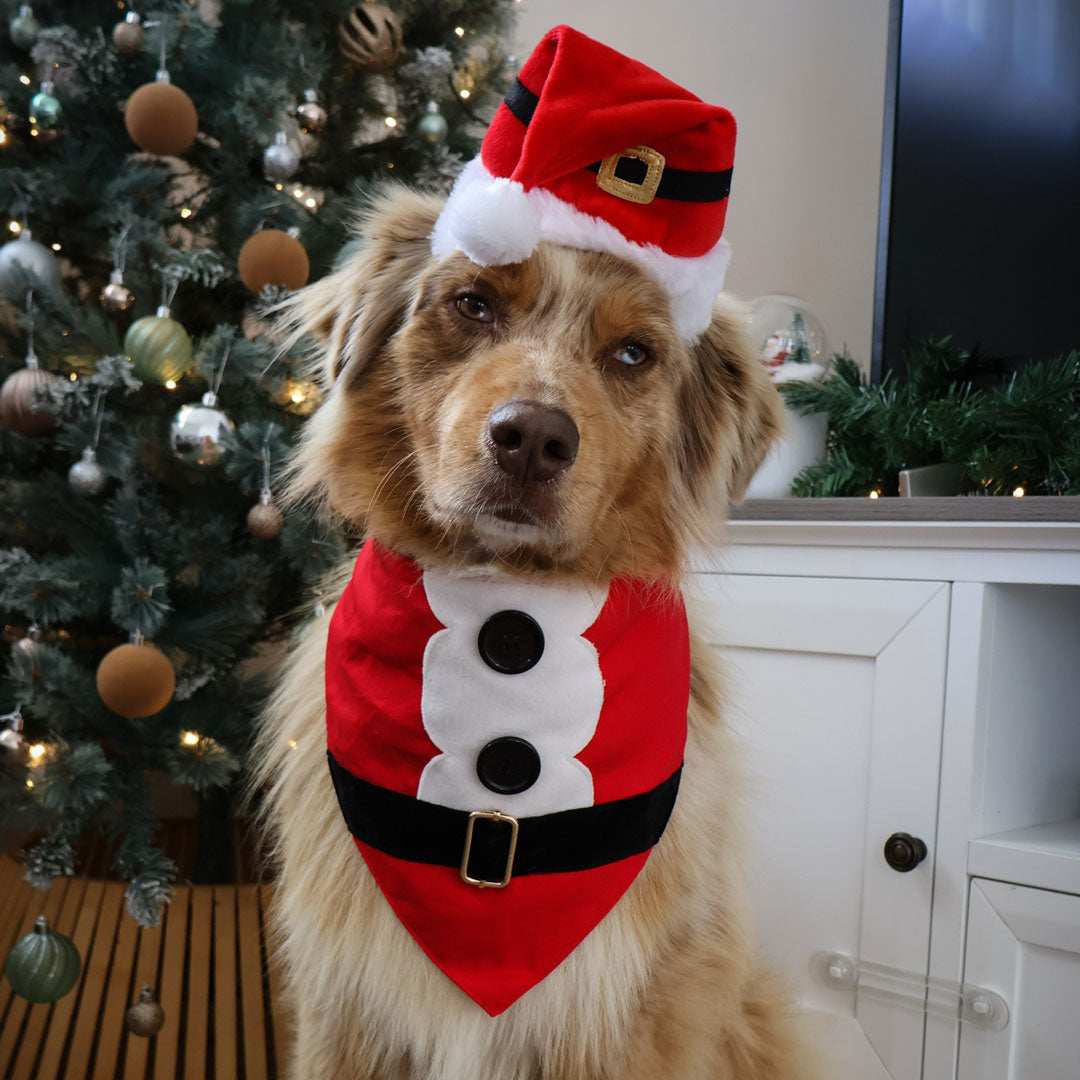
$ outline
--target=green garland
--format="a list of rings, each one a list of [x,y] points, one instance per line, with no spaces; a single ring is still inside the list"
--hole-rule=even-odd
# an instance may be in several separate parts
[[[832,374],[820,384],[794,383],[780,387],[789,407],[804,415],[825,413],[829,423],[826,459],[803,470],[792,484],[793,495],[816,497],[862,496],[875,489],[886,495],[897,495],[899,470],[949,462],[965,464],[968,492],[990,495],[1009,495],[1019,486],[1029,495],[1080,495],[1080,351],[1056,359],[1029,363],[1005,379],[988,375],[988,363],[976,351],[961,350],[946,338],[919,344],[906,353],[906,374],[899,378],[888,372],[879,385],[870,384],[849,356],[836,356]]]

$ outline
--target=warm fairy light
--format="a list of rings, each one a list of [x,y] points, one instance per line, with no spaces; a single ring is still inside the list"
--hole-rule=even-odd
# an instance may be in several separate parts
[[[20,83],[25,86],[29,86],[31,84],[31,80],[29,76],[25,75],[20,75],[19,80]]]
[[[37,137],[39,133],[39,129],[36,127],[31,127],[30,132],[31,137]]]
[[[298,744],[296,740],[291,739],[287,742],[290,749],[295,750],[298,748]]]
[[[460,97],[463,99],[468,99],[470,96],[470,91],[466,89],[462,89],[460,92]]]
[[[313,209],[317,206],[317,201],[313,198],[310,197],[305,200],[305,204],[308,208]]]
[[[41,742],[31,745],[28,751],[30,758],[36,761],[43,757],[46,751],[46,747]]]
[[[384,119],[386,126],[390,128],[394,128],[397,126],[398,122],[396,118],[392,116],[386,116]]]
[[[193,731],[182,732],[181,741],[184,745],[191,746],[196,746],[199,741],[199,734]]]
[[[465,29],[460,26],[454,28],[454,32],[459,38],[465,36]]]
[[[7,135],[6,130],[2,127],[0,127],[0,145],[6,144],[7,139]]]
[[[1025,491],[1022,486],[1017,486],[1012,492],[1012,496],[1018,498],[1024,497]]]
[[[298,390],[293,390],[290,396],[290,400],[294,403],[300,403],[304,401],[304,395],[302,391]]]
[[[8,228],[11,233],[18,235],[22,230],[22,226],[18,221],[12,220],[9,224]]]
[[[880,497],[880,493],[877,489],[869,491],[869,498],[875,500]]]
[[[180,215],[182,219],[186,219],[191,217],[194,211],[191,208],[185,207],[180,210]]]
[[[78,374],[75,372],[71,372],[69,375],[69,382],[75,382],[78,378]]]
[[[35,785],[33,780],[27,778],[25,786],[29,789],[33,789]]]
[[[58,243],[51,244],[51,249],[55,252],[59,252],[62,248],[62,244]]]
[[[293,196],[298,199],[302,198],[304,193],[302,189],[296,187],[293,191]]]
[[[177,385],[173,379],[167,379],[164,384],[165,388],[170,391],[175,389]]]
[[[278,192],[283,190],[283,184],[280,182],[276,182],[275,184],[275,188]]]

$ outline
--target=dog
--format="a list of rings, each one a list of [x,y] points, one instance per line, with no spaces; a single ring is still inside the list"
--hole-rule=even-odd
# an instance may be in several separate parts
[[[320,498],[355,528],[418,566],[464,577],[494,571],[510,580],[598,588],[621,578],[648,582],[675,597],[694,544],[714,541],[728,501],[738,499],[781,429],[782,406],[748,337],[743,309],[721,294],[701,339],[690,345],[676,332],[667,295],[644,270],[612,254],[542,243],[522,262],[484,268],[461,253],[435,258],[429,239],[444,207],[442,198],[393,187],[378,199],[359,228],[367,245],[340,268],[286,302],[293,344],[304,334],[318,341],[327,398],[306,428],[291,471],[291,498]],[[666,829],[643,868],[614,906],[554,970],[498,1015],[489,1016],[430,961],[397,916],[348,838],[327,772],[324,679],[332,609],[308,627],[291,656],[264,718],[255,756],[279,869],[274,929],[296,1025],[288,1077],[308,1080],[806,1080],[812,1071],[781,990],[759,961],[738,857],[740,768],[724,715],[723,681],[715,657],[691,627],[688,729],[680,791]],[[351,568],[344,566],[329,589],[341,592]]]

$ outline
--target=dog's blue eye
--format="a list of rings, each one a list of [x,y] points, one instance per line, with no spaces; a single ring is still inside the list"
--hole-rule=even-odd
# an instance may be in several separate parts
[[[489,304],[480,296],[473,294],[469,294],[456,299],[455,306],[458,312],[464,317],[474,321],[490,323],[494,320],[493,312]]]
[[[645,363],[649,358],[648,350],[642,345],[633,342],[621,346],[614,354],[616,360],[629,367],[637,367]]]

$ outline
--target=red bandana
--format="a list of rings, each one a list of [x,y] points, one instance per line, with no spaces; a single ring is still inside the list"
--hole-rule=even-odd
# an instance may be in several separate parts
[[[638,581],[615,580],[607,593],[523,581],[499,574],[424,572],[417,564],[369,540],[331,621],[326,658],[327,742],[341,806],[368,867],[396,914],[434,963],[491,1015],[499,1014],[558,965],[610,910],[641,871],[670,811],[685,746],[690,664],[688,633],[683,602]],[[491,885],[506,869],[511,879],[505,888],[469,885],[460,870],[468,813],[495,810],[520,822],[521,841],[516,856],[504,841],[495,874],[473,872]],[[652,836],[625,857],[605,858],[626,831],[618,814],[669,797]],[[568,838],[573,856],[556,842],[554,851],[529,846],[538,834]],[[362,798],[368,825],[358,830],[352,800]],[[505,818],[479,824],[509,838]],[[415,817],[418,823],[410,838],[391,834]],[[438,846],[446,836],[449,858]]]

